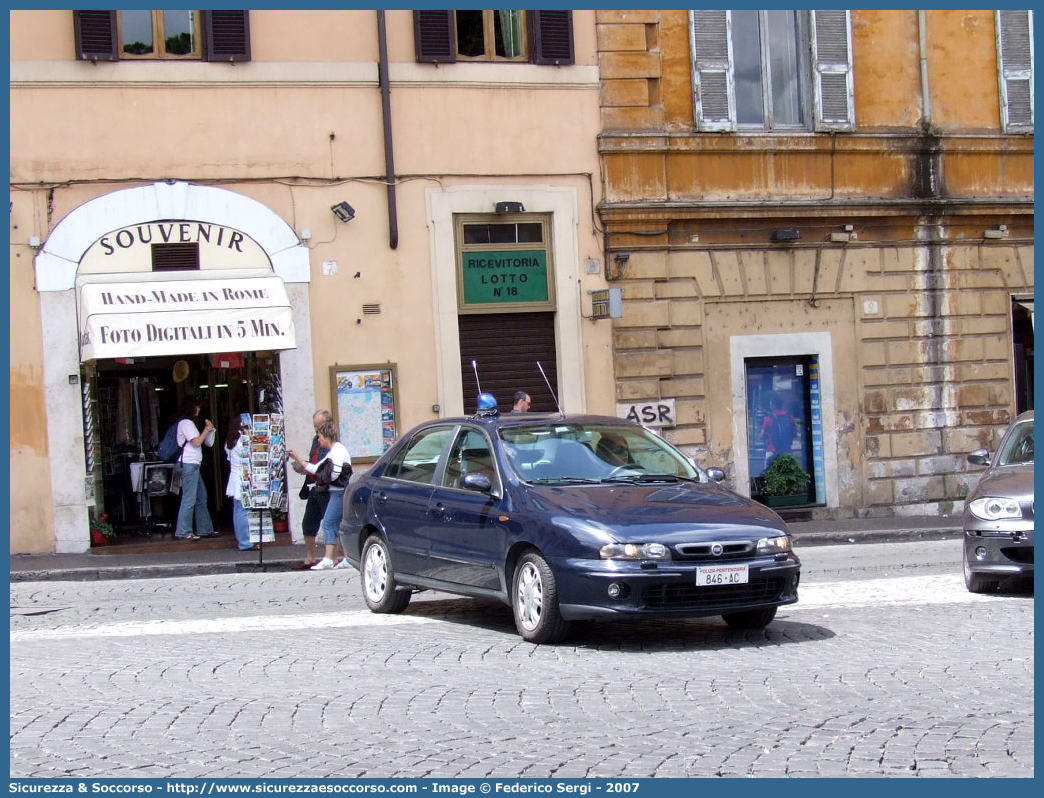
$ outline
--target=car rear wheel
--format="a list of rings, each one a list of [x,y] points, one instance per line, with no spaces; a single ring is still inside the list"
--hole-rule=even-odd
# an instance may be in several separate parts
[[[979,594],[992,592],[996,592],[1000,580],[983,576],[975,573],[971,568],[967,560],[967,555],[965,555],[963,566],[966,587],[969,592]]]
[[[400,613],[407,608],[411,598],[411,592],[397,590],[391,558],[386,542],[379,536],[374,534],[367,539],[363,548],[361,568],[363,597],[372,612],[389,614]]]
[[[738,629],[754,629],[763,628],[773,621],[777,612],[777,607],[723,614],[722,618],[730,627]]]
[[[535,551],[531,551],[522,556],[514,573],[512,584],[512,607],[517,630],[524,640],[534,643],[555,643],[561,641],[568,633],[570,624],[562,618],[559,610],[556,584],[553,572],[543,557]]]

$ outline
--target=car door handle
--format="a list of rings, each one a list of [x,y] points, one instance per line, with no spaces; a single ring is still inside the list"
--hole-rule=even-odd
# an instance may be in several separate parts
[[[387,500],[387,495],[384,491],[380,491],[375,495],[375,499],[378,504],[382,505],[386,504]]]
[[[432,507],[430,512],[432,517],[438,519],[446,519],[445,510],[444,506],[440,503],[438,503]]]

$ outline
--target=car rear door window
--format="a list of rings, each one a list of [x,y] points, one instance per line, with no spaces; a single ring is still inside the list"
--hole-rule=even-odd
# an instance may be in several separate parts
[[[436,471],[443,451],[454,429],[451,425],[429,428],[419,432],[391,463],[385,473],[386,477],[425,484],[434,484]]]

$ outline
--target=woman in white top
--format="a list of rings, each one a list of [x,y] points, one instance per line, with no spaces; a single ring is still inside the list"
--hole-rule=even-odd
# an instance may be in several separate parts
[[[215,427],[209,419],[205,420],[201,432],[197,425],[201,418],[201,398],[191,395],[185,400],[177,430],[177,442],[182,448],[179,461],[182,477],[180,503],[174,538],[184,540],[197,540],[203,537],[211,537],[216,535],[207,505],[207,492],[200,470],[203,458],[202,445],[213,446],[215,439]]]
[[[256,550],[260,545],[251,543],[249,528],[249,512],[241,499],[244,488],[243,473],[244,464],[249,463],[250,450],[249,445],[249,438],[246,433],[249,427],[243,423],[240,414],[232,414],[229,420],[224,446],[224,450],[229,460],[230,470],[225,495],[232,499],[233,526],[239,550]]]
[[[321,570],[350,567],[346,559],[335,565],[334,560],[338,543],[338,534],[343,505],[344,491],[352,472],[350,457],[347,449],[339,440],[339,431],[335,422],[329,421],[320,425],[316,430],[320,445],[329,450],[325,457],[315,464],[307,462],[292,450],[288,450],[288,456],[309,473],[317,475],[316,486],[313,490],[329,490],[329,499],[320,527],[324,537],[325,549],[325,557],[313,566],[311,570]]]

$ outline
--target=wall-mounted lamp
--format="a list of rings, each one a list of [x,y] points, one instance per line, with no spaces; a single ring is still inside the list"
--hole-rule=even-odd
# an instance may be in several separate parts
[[[523,213],[525,210],[523,203],[519,202],[497,202],[495,205],[495,212],[499,214],[506,213]]]
[[[792,228],[786,229],[778,229],[772,232],[771,240],[775,242],[792,241],[801,239],[801,234],[799,230]]]
[[[1006,225],[999,225],[996,229],[986,229],[983,234],[984,238],[991,239],[1000,239],[1008,237],[1008,229]]]
[[[613,259],[616,264],[622,265],[628,261],[630,257],[630,253],[626,252],[618,252],[613,255]]]
[[[331,207],[332,211],[339,220],[346,223],[352,220],[355,215],[355,210],[346,202],[342,201]]]

